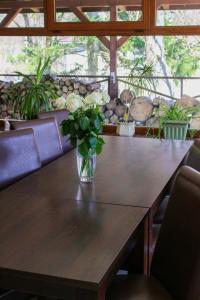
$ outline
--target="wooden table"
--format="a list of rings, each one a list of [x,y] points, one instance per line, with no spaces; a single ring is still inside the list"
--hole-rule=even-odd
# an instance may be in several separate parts
[[[65,297],[71,295],[79,299],[105,299],[105,290],[111,279],[130,247],[134,234],[145,215],[148,211],[146,222],[146,247],[148,255],[146,261],[146,269],[149,264],[149,257],[151,242],[152,218],[167,186],[191,146],[192,142],[175,142],[146,139],[111,137],[107,137],[103,153],[97,158],[97,169],[94,184],[80,184],[78,179],[75,158],[75,151],[71,152],[33,174],[18,182],[0,193],[0,280],[2,287],[19,289],[24,291],[47,296]]]
[[[105,299],[105,291],[112,278],[117,271],[133,242],[134,236],[148,209],[80,201],[53,199],[49,197],[42,197],[38,200],[32,196],[28,201],[25,197],[13,197],[4,201],[0,200],[0,283],[2,287],[39,295],[67,299],[101,299]]]
[[[53,198],[82,200],[123,205],[127,205],[151,208],[162,193],[184,158],[193,142],[191,141],[170,141],[153,139],[141,138],[105,137],[106,144],[101,155],[97,157],[97,165],[94,184],[80,184],[77,173],[76,158],[76,152],[72,151],[48,165],[39,171],[27,177],[9,188],[5,192],[7,196],[12,194],[30,197],[33,193],[35,197],[47,196]]]

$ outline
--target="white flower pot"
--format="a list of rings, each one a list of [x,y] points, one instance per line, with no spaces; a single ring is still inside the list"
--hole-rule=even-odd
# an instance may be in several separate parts
[[[129,137],[134,136],[135,132],[135,123],[133,122],[120,122],[122,123],[118,123],[117,128],[117,134],[121,136],[127,136]]]

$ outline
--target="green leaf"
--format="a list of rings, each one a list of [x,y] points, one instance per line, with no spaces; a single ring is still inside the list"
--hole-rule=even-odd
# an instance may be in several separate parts
[[[70,134],[70,122],[66,120],[64,120],[61,124],[61,132],[63,136],[65,136],[69,134]]]
[[[100,113],[101,122],[102,121],[106,120],[105,119],[105,115],[102,113]]]
[[[95,137],[97,137],[97,134],[93,131],[91,131],[90,134]]]
[[[78,131],[79,127],[79,124],[78,123],[74,123],[74,126],[77,131]]]
[[[82,142],[84,143],[79,144],[78,149],[79,153],[83,156],[86,157],[88,155],[89,149],[89,148],[86,142]]]
[[[79,122],[81,129],[85,131],[86,130],[89,128],[90,122],[89,118],[86,116],[85,116],[81,118]]]
[[[68,117],[69,120],[74,120],[74,116],[70,114]]]
[[[101,123],[99,117],[97,116],[94,122],[95,128],[98,130],[100,130],[101,127]]]
[[[98,143],[103,145],[104,143],[105,145],[105,140],[104,142],[103,138],[99,137],[98,139]]]
[[[101,143],[97,143],[96,146],[96,154],[99,155],[102,151],[102,144]]]
[[[93,137],[89,139],[90,144],[92,148],[95,148],[98,141],[96,137]]]

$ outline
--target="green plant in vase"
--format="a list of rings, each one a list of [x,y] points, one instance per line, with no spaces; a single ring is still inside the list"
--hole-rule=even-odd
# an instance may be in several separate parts
[[[43,80],[45,72],[48,68],[50,63],[50,57],[43,62],[40,58],[37,68],[35,76],[29,75],[24,74],[20,72],[16,72],[16,74],[23,78],[26,83],[27,87],[25,91],[23,90],[17,95],[14,107],[15,111],[19,110],[20,114],[23,119],[34,119],[40,111],[48,111],[51,106],[50,102],[50,98],[54,98],[56,96],[53,88],[47,83]]]
[[[109,97],[103,93],[98,92],[94,92],[85,98],[84,98],[72,93],[68,96],[66,100],[66,104],[67,108],[70,112],[68,118],[61,123],[61,131],[64,137],[65,136],[69,135],[72,145],[77,148],[77,162],[79,177],[82,182],[91,182],[93,179],[96,166],[96,155],[98,155],[102,152],[102,148],[105,143],[103,139],[100,135],[103,129],[104,115],[100,110],[100,106],[105,104],[109,101]]]

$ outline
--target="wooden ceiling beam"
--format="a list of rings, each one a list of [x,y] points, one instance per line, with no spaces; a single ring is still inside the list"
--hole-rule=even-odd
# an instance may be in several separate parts
[[[7,1],[1,2],[0,0],[0,8],[5,9],[10,9],[27,8],[43,8],[43,1],[41,0],[36,0],[34,1]]]
[[[80,9],[81,8],[76,7],[73,5],[72,5],[69,7],[70,9],[74,14],[75,15],[80,19],[80,21],[85,23],[86,22],[90,22],[88,18],[86,16]],[[105,47],[109,49],[110,47],[110,43],[109,39],[103,36],[97,36],[98,39],[102,42]]]
[[[129,10],[135,10],[139,9],[142,4],[142,0],[135,0],[133,4],[133,0],[95,0],[97,1],[91,0],[56,0],[56,7],[59,9],[63,9],[68,8],[72,5],[76,7],[82,7],[86,11],[92,11],[94,8],[96,12],[102,9],[109,10],[109,7],[113,5],[118,6],[125,7]],[[19,9],[43,9],[44,4],[42,0],[35,0],[33,1],[0,1],[0,10]],[[200,0],[157,0],[157,7],[161,8],[168,5],[170,9],[179,9],[200,8]]]
[[[120,37],[117,41],[117,47],[118,49],[122,47],[125,42],[131,37],[129,36],[124,36]]]
[[[200,1],[199,4],[193,5],[186,5],[188,6],[183,5],[175,6],[177,5],[172,5],[170,6],[170,10],[185,10],[185,9],[189,10],[196,9],[200,9]],[[111,8],[107,7],[82,7],[82,12],[109,12]],[[38,13],[44,13],[44,9],[42,8],[23,8],[22,10],[21,8],[21,13],[33,13],[31,12]],[[124,6],[127,12],[128,11],[137,11],[141,8],[134,6]],[[11,11],[8,9],[1,9],[0,7],[0,14],[7,14]],[[68,8],[60,8],[59,7],[58,12],[70,12],[70,9]],[[157,8],[160,10],[166,10],[161,6]]]
[[[194,5],[199,4],[199,0],[157,0],[157,3],[160,5],[189,5],[187,4],[191,5]]]
[[[96,0],[94,3],[94,0],[60,0],[56,1],[56,6],[59,8],[64,8],[70,6],[68,5],[73,5],[77,7],[87,6],[94,7],[98,6],[102,7],[105,6],[109,6],[113,4],[118,5],[133,5],[133,0]],[[42,8],[43,6],[43,1],[41,0],[36,0],[34,1],[7,1],[1,2],[0,0],[0,8],[8,9],[13,8]],[[141,0],[135,0],[134,5],[141,5]]]
[[[72,4],[77,7],[100,7],[113,5],[120,6],[133,6],[131,7],[137,6],[135,7],[141,6],[142,2],[141,0],[135,0],[133,3],[133,0],[95,0],[97,1],[91,0],[58,0],[55,5],[59,8],[65,8]],[[33,1],[0,1],[0,8],[5,9],[9,9],[14,8],[12,9],[23,8],[43,8],[44,5],[42,0],[35,0]],[[159,6],[164,5],[179,5],[183,6],[192,5],[197,5],[199,4],[199,0],[157,0],[157,3]]]
[[[5,17],[1,22],[0,25],[0,27],[8,27],[12,22],[21,10],[22,9],[14,9],[16,10],[11,10]]]

